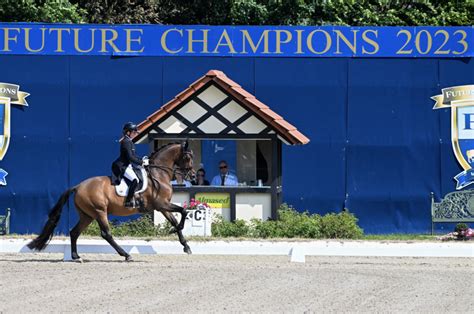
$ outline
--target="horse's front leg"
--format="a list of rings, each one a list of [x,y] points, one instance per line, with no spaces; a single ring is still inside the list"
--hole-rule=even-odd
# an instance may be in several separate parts
[[[182,230],[184,227],[185,219],[186,221],[187,212],[183,207],[170,203],[168,207],[170,212],[176,212],[181,214],[181,219],[179,223],[176,227],[178,231]]]
[[[192,254],[192,252],[187,242],[182,233],[182,231],[177,228],[178,223],[176,218],[175,217],[171,212],[167,211],[162,211],[162,213],[166,219],[170,222],[173,227],[174,231],[172,232],[176,232],[179,238],[180,243],[183,245],[183,251],[188,254]]]

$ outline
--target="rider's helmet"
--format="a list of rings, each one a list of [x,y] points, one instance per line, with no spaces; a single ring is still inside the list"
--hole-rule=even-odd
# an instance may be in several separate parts
[[[138,131],[137,125],[132,122],[128,122],[124,124],[123,129],[123,134],[125,134],[130,131]]]

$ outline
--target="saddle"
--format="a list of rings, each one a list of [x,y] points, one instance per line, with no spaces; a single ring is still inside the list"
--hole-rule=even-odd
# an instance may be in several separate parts
[[[147,189],[148,181],[146,170],[143,168],[133,168],[134,172],[136,173],[139,180],[138,186],[135,192],[135,195],[139,194],[143,192]],[[121,196],[126,197],[128,194],[129,187],[131,183],[131,181],[123,177],[120,183],[120,184],[115,186],[115,190],[118,196]]]

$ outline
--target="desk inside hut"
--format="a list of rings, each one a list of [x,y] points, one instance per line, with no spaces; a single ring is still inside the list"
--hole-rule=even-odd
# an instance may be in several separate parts
[[[174,187],[172,202],[178,204],[188,203],[193,198],[202,202],[209,204],[213,213],[222,215],[225,220],[232,221],[236,219],[242,219],[248,221],[253,218],[265,220],[272,217],[272,201],[271,186],[256,187],[238,186],[231,187],[209,186],[194,186],[189,188],[181,187]]]

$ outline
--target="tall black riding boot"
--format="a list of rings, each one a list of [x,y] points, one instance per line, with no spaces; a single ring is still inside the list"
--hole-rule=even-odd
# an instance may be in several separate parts
[[[125,207],[134,208],[135,206],[134,202],[132,202],[132,200],[134,196],[135,191],[138,185],[138,181],[137,180],[133,180],[129,188],[128,194],[125,200],[125,204],[124,205]]]

